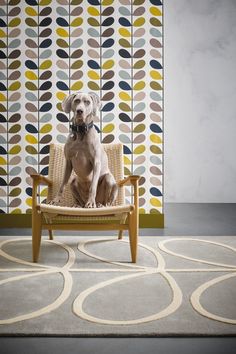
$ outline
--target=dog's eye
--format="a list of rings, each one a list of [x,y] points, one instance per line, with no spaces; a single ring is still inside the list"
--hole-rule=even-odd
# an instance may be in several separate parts
[[[75,99],[74,102],[78,104],[82,101],[79,99]]]
[[[90,104],[90,101],[85,101],[85,104],[88,105]]]

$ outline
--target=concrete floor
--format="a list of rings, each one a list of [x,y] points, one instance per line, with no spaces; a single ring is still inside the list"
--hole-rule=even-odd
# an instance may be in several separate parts
[[[138,354],[145,353],[150,354],[179,353],[183,354],[187,353],[196,354],[202,353],[217,354],[236,354],[236,337],[181,338],[78,338],[56,338],[36,337],[32,338],[2,337],[0,340],[0,353],[3,354],[41,354],[54,353],[61,354],[68,353],[73,354],[78,353],[85,354],[93,352],[97,354],[116,354],[120,353],[129,354]],[[236,235],[236,204],[165,204],[165,229],[140,229],[140,235],[191,236],[202,236],[200,235],[213,236]],[[14,229],[0,229],[0,235],[30,235],[32,230],[26,229],[22,230]],[[80,236],[86,234],[80,232]],[[61,233],[57,232],[58,235],[67,233]],[[100,235],[97,231],[95,235]]]

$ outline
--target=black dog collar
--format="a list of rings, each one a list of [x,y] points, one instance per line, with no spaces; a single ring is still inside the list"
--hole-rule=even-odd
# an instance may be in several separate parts
[[[82,135],[86,134],[90,128],[91,129],[93,126],[93,121],[89,122],[91,123],[85,124],[87,123],[77,124],[78,125],[72,124],[70,126],[70,130],[71,128],[72,132],[80,133]]]

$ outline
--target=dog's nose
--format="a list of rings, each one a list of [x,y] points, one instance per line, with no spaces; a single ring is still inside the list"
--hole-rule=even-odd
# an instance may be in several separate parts
[[[84,110],[78,109],[77,108],[77,113],[80,115],[82,115],[83,111]]]

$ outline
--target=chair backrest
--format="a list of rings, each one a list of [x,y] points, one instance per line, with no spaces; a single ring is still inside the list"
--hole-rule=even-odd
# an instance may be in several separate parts
[[[49,173],[48,177],[53,181],[53,185],[48,190],[48,196],[47,201],[52,200],[56,195],[59,189],[63,179],[65,165],[64,148],[64,144],[50,144],[49,169]],[[123,153],[123,144],[103,144],[104,149],[108,157],[108,162],[109,168],[114,177],[117,182],[124,178]],[[75,203],[69,186],[68,184],[65,189],[63,205],[67,206],[71,206]],[[119,189],[118,196],[115,205],[119,205],[124,204],[124,198],[125,200],[124,191],[123,187]],[[74,174],[74,171],[71,173]]]

